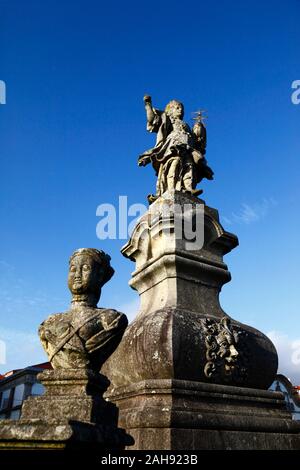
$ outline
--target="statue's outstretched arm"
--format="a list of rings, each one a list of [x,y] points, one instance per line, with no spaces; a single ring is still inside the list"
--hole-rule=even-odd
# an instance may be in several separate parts
[[[162,112],[154,108],[153,109],[151,97],[149,95],[145,95],[143,99],[144,99],[146,113],[147,121],[147,130],[150,132],[154,132],[158,133],[160,127],[162,123]],[[139,166],[145,166],[151,162],[151,155],[152,149],[139,156],[138,163]]]
[[[145,94],[144,99],[145,107],[147,119],[147,130],[150,132],[158,132],[158,131],[161,121],[160,115],[162,114],[161,111],[154,109],[152,105],[152,101],[151,96]]]

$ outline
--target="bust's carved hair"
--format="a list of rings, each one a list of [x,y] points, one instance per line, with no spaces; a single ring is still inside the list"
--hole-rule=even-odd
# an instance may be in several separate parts
[[[70,257],[69,264],[71,264],[72,260],[77,256],[82,255],[86,255],[91,257],[101,268],[104,274],[103,279],[101,283],[101,287],[110,280],[114,273],[114,269],[111,267],[110,263],[111,257],[103,251],[93,248],[80,248],[75,251]]]

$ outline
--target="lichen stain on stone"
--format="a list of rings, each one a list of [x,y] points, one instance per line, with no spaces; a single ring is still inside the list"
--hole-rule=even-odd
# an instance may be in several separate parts
[[[159,352],[156,350],[153,355],[152,358],[152,359],[160,361],[160,359]]]

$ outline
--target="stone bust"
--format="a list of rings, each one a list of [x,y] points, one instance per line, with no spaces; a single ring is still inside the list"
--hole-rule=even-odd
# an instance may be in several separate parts
[[[68,286],[72,295],[72,302],[69,310],[63,313],[51,315],[39,326],[39,335],[42,344],[54,369],[65,368],[71,369],[84,368],[99,371],[102,365],[117,347],[128,324],[127,317],[123,314],[112,309],[98,308],[97,304],[100,298],[102,286],[111,279],[114,271],[110,264],[110,257],[101,250],[90,248],[82,248],[77,250],[72,254],[69,263]]]

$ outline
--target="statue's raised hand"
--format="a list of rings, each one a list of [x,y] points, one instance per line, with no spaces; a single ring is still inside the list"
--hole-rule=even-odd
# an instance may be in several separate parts
[[[152,103],[151,96],[149,95],[145,95],[143,98],[145,104],[150,104]]]

